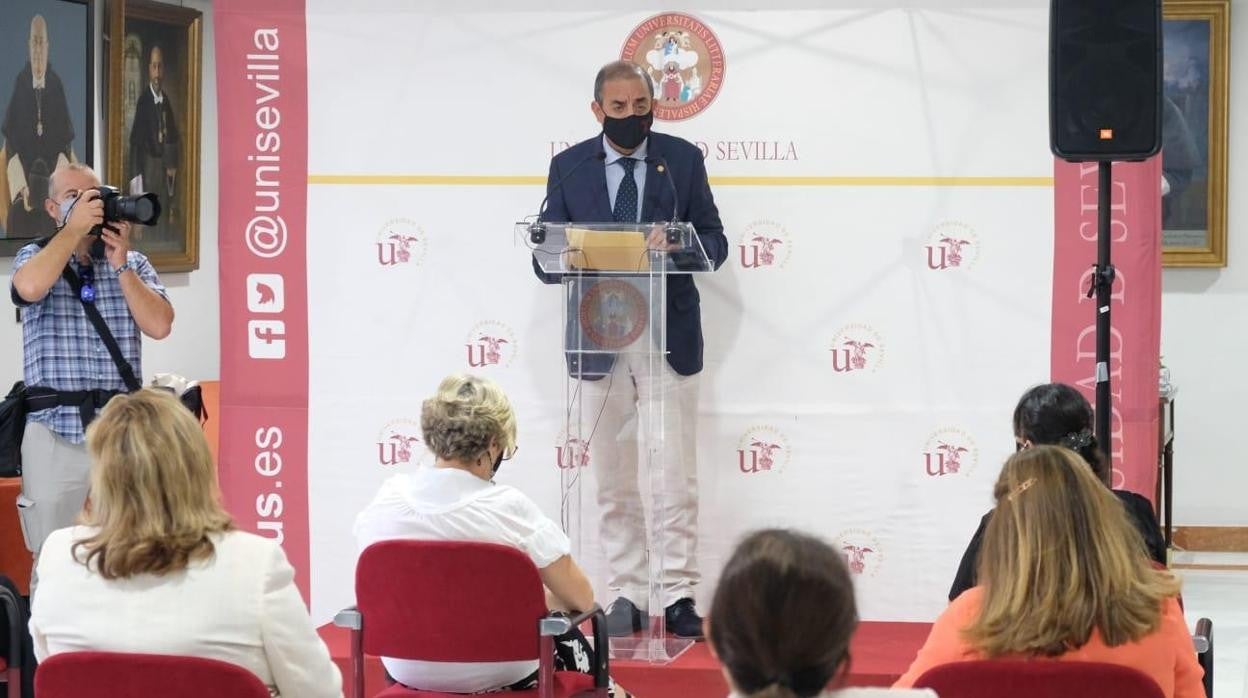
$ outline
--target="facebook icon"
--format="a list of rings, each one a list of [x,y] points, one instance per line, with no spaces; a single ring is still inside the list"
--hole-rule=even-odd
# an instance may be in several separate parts
[[[250,320],[248,324],[249,350],[250,357],[254,359],[283,359],[285,355],[285,339],[286,335],[284,322],[280,320]]]

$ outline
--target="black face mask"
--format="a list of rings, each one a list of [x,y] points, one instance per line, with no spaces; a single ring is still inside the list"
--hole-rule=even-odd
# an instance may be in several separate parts
[[[500,452],[495,461],[493,465],[492,471],[492,475],[496,475],[499,470],[504,459],[503,456],[503,451],[500,450]]]
[[[616,118],[609,116],[604,116],[603,130],[607,138],[613,143],[624,149],[632,150],[640,146],[649,134],[654,119],[653,110],[643,115],[632,115],[622,118]]]

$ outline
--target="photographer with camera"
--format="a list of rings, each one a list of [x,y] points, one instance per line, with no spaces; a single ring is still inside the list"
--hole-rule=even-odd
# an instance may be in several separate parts
[[[118,196],[116,189],[101,186],[97,174],[84,164],[61,165],[52,175],[44,210],[56,223],[57,233],[24,246],[15,257],[10,296],[22,311],[27,418],[21,445],[22,493],[17,502],[26,545],[37,557],[43,541],[54,530],[71,525],[85,502],[88,489],[88,459],[84,445],[85,426],[113,395],[139,388],[141,333],[157,340],[170,334],[174,311],[155,270],[144,255],[130,249],[131,222],[154,220],[160,209],[154,198],[136,199]],[[32,594],[37,580],[31,579]]]

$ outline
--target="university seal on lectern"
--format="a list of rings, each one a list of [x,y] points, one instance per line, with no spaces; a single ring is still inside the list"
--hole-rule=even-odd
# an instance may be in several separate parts
[[[598,349],[621,350],[630,345],[640,337],[648,325],[649,308],[646,299],[639,289],[627,281],[616,279],[604,279],[593,283],[580,299],[579,319],[584,336]]]

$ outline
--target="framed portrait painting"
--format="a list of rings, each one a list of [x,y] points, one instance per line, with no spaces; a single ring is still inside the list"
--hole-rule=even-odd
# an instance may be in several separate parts
[[[1164,180],[1162,189],[1163,265],[1173,267],[1226,267],[1227,231],[1227,167],[1230,0],[1163,0],[1163,45],[1164,49],[1162,163]]]
[[[192,9],[144,0],[109,0],[108,81],[108,180],[127,194],[156,193],[162,210],[154,225],[134,226],[134,248],[144,253],[160,271],[188,271],[199,267],[199,172],[200,154],[202,13]]]
[[[9,256],[36,238],[55,233],[58,220],[47,210],[50,176],[59,164],[70,162],[93,164],[95,114],[93,103],[94,72],[93,11],[92,0],[3,0],[0,4],[0,190],[0,255]]]

